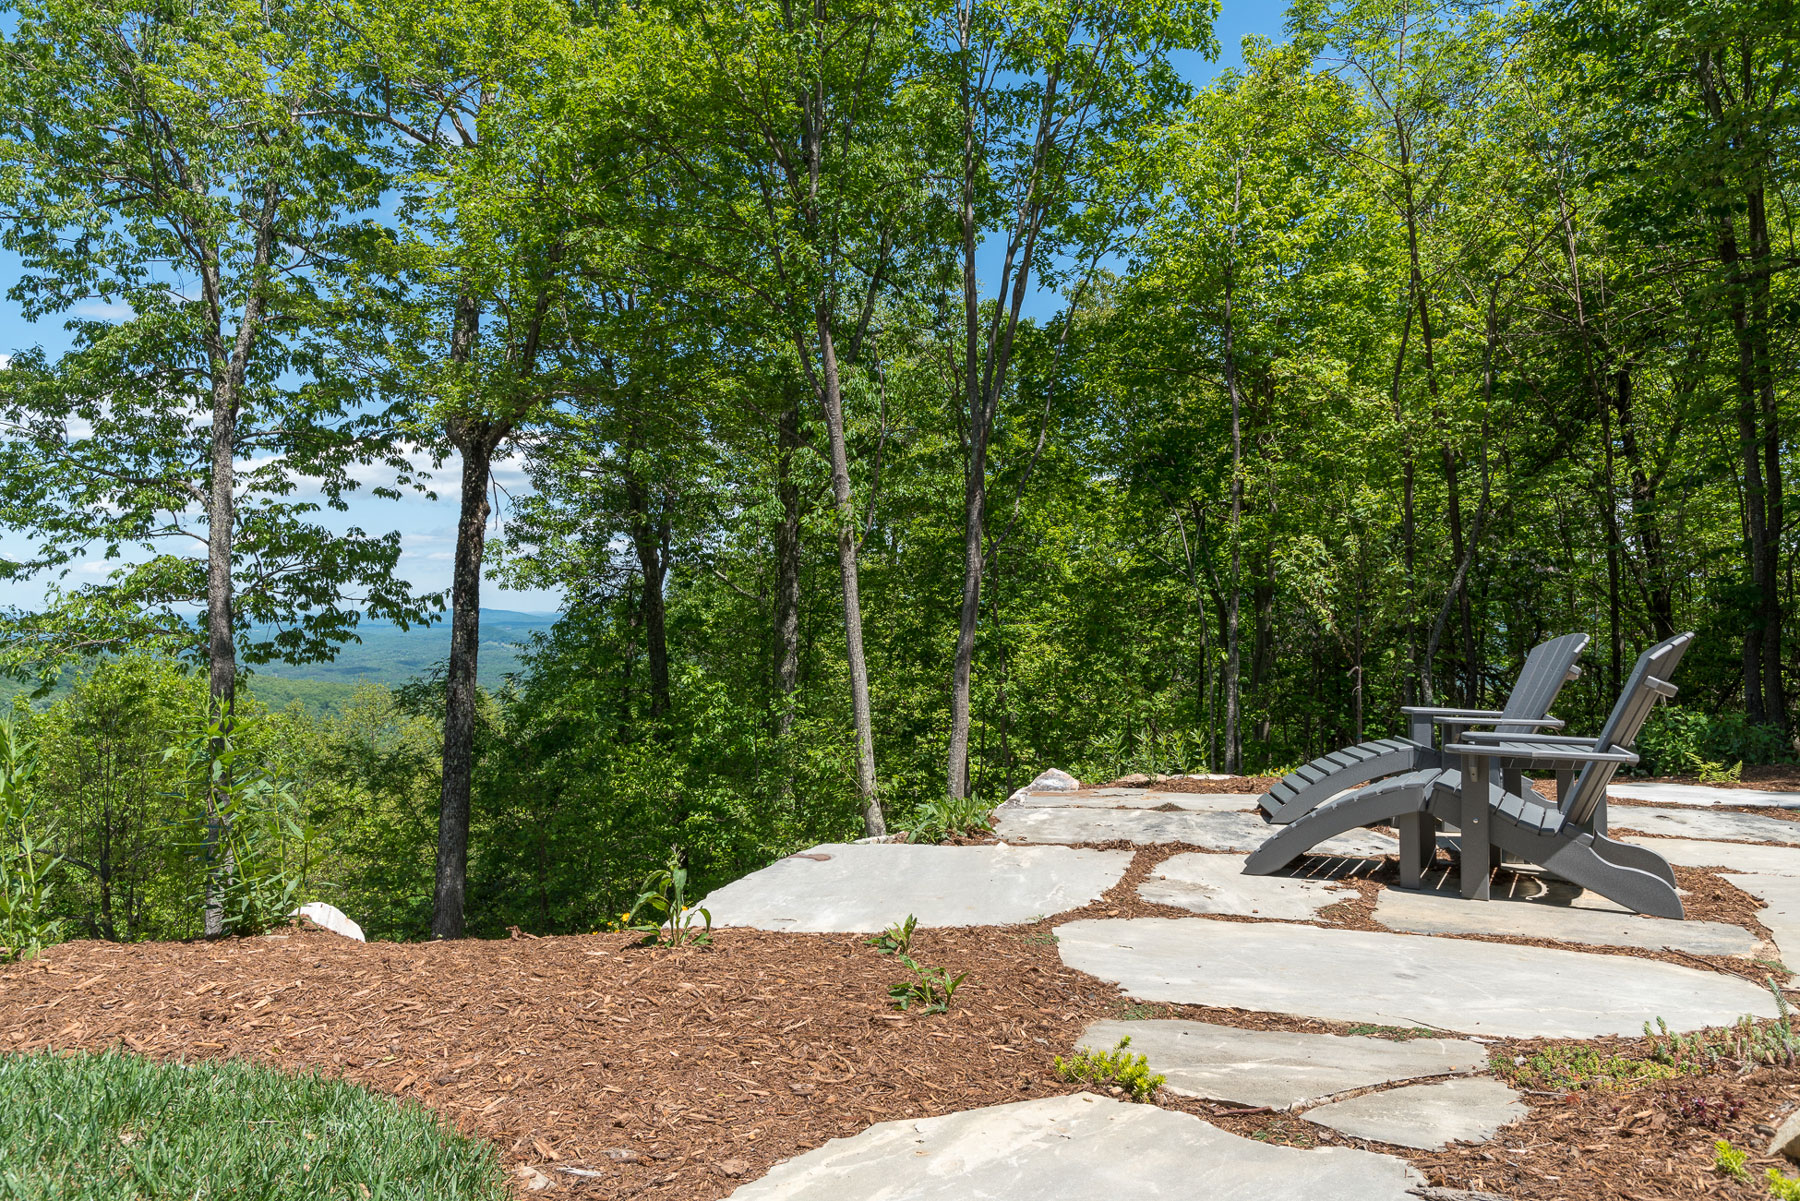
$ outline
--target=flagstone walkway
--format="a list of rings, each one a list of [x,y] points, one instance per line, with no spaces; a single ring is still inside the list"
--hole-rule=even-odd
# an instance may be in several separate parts
[[[1490,1039],[1633,1034],[1657,1017],[1679,1032],[1777,1013],[1773,995],[1750,980],[1787,949],[1800,962],[1800,821],[1730,812],[1730,806],[1800,807],[1800,795],[1674,785],[1615,786],[1610,826],[1680,865],[1715,868],[1765,906],[1757,916],[1775,942],[1727,922],[1646,919],[1561,883],[1523,874],[1496,885],[1494,902],[1466,902],[1440,869],[1418,891],[1381,887],[1362,930],[1323,925],[1327,908],[1358,897],[1396,842],[1378,830],[1348,834],[1282,877],[1243,876],[1243,855],[1268,835],[1251,795],[1120,788],[1074,789],[1046,774],[995,812],[996,844],[962,847],[861,844],[819,846],[738,881],[706,898],[715,923],[780,930],[876,932],[911,913],[922,927],[1012,925],[1087,907],[1124,879],[1134,853],[1078,844],[1183,845],[1138,885],[1138,898],[1191,916],[1083,918],[1054,927],[1065,964],[1117,985],[1131,1000],[1226,1008],[1282,1020],[1355,1023],[1373,1030],[1441,1031],[1442,1037],[1378,1037],[1256,1029],[1172,1019],[1097,1021],[1082,1034],[1080,1048],[1110,1050],[1126,1037],[1175,1094],[1236,1106],[1265,1106],[1397,1152],[1489,1140],[1526,1113],[1520,1097],[1486,1072]],[[1278,1146],[1239,1137],[1186,1113],[1082,1094],[878,1125],[795,1158],[734,1192],[735,1201],[992,1201],[1045,1197],[1102,1201],[1131,1196],[1408,1201],[1424,1179],[1396,1152]],[[1740,959],[1751,969],[1738,976],[1671,961],[1685,955]]]

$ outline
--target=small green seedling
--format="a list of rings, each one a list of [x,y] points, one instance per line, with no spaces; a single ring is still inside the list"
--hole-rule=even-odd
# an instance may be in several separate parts
[[[1166,1081],[1166,1076],[1150,1072],[1146,1056],[1128,1053],[1131,1037],[1126,1035],[1109,1051],[1087,1050],[1068,1058],[1057,1056],[1054,1061],[1055,1071],[1059,1078],[1073,1083],[1086,1084],[1117,1090],[1139,1102],[1147,1101]]]
[[[1748,1180],[1749,1176],[1746,1166],[1747,1152],[1733,1147],[1729,1140],[1722,1139],[1715,1141],[1713,1168],[1719,1174],[1738,1180]]]
[[[911,943],[917,924],[916,916],[909,914],[903,921],[891,925],[882,933],[866,940],[866,944],[882,955],[894,954],[904,957],[910,953]]]
[[[645,935],[644,942],[672,946],[710,943],[710,913],[706,908],[688,905],[686,893],[689,876],[687,868],[682,865],[679,850],[672,850],[667,866],[647,876],[640,894],[626,918],[626,928]]]
[[[924,1014],[947,1012],[957,990],[968,976],[966,972],[953,977],[943,968],[924,968],[906,954],[899,954],[898,959],[913,974],[913,979],[891,986],[889,992],[890,1002],[901,1011],[907,1011],[917,1004]]]
[[[1770,1195],[1777,1201],[1800,1201],[1800,1180],[1789,1178],[1776,1169],[1771,1168],[1767,1170],[1765,1178],[1768,1184]]]

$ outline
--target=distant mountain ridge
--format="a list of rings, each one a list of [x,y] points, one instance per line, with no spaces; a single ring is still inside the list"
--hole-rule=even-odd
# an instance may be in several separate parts
[[[344,644],[331,662],[303,664],[270,663],[254,668],[255,676],[289,680],[311,680],[341,684],[377,682],[392,686],[433,671],[447,660],[449,649],[448,615],[428,626],[416,626],[403,630],[392,622],[365,619],[356,627],[358,640]],[[521,651],[534,635],[547,632],[561,616],[554,613],[533,613],[483,608],[480,614],[481,651],[477,678],[484,687],[497,687],[507,674],[518,671]]]

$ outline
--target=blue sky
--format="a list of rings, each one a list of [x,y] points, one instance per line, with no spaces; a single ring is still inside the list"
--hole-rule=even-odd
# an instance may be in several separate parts
[[[448,589],[455,524],[458,465],[454,460],[433,475],[439,499],[431,501],[415,496],[399,501],[385,501],[364,495],[351,501],[349,512],[329,516],[342,526],[357,525],[371,531],[399,530],[405,549],[398,569],[422,592]],[[1271,0],[1225,0],[1216,28],[1221,51],[1218,61],[1210,63],[1197,54],[1180,55],[1176,63],[1191,80],[1202,83],[1224,67],[1240,65],[1239,43],[1246,34],[1279,38],[1285,5]],[[0,294],[0,354],[38,345],[53,356],[69,347],[69,335],[61,328],[62,317],[31,324],[24,319],[17,304]],[[483,585],[485,606],[545,613],[560,608],[560,597],[552,592],[509,592],[490,581]],[[0,583],[0,604],[34,608],[43,598],[43,584],[38,581]],[[96,560],[79,566],[64,583],[67,587],[102,579],[111,566],[101,562]],[[0,293],[16,283],[20,265],[17,257],[0,250]],[[524,483],[518,462],[508,461],[497,472],[502,487],[515,493]],[[26,545],[18,534],[0,534],[0,554],[20,554]],[[77,316],[105,318],[97,305],[77,310]],[[497,516],[504,521],[504,503]]]

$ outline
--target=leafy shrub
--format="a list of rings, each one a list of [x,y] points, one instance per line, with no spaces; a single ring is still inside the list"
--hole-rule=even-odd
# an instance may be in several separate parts
[[[688,869],[684,866],[678,849],[673,849],[665,867],[649,874],[644,883],[643,889],[626,918],[627,928],[645,935],[647,941],[672,946],[710,943],[710,911],[687,903]]]
[[[1786,763],[1796,760],[1795,745],[1774,726],[1750,722],[1742,712],[1708,713],[1679,706],[1658,706],[1646,722],[1634,746],[1641,757],[1635,771],[1653,775],[1695,774],[1719,783],[1736,776],[1730,765]]]
[[[1722,1175],[1739,1180],[1748,1180],[1749,1176],[1746,1166],[1747,1155],[1745,1151],[1733,1147],[1728,1140],[1721,1139],[1714,1142],[1714,1171]]]
[[[273,770],[261,734],[266,715],[240,712],[228,723],[214,716],[186,747],[171,747],[164,756],[172,760],[185,751],[188,807],[180,844],[196,868],[190,904],[211,913],[216,911],[223,934],[258,934],[293,911],[308,881],[310,833],[287,782]]]
[[[909,841],[916,843],[938,843],[954,837],[979,835],[991,829],[991,806],[976,797],[944,797],[925,802],[917,808],[908,826]]]
[[[328,1198],[374,1201],[506,1201],[507,1189],[494,1148],[448,1129],[429,1109],[314,1075],[295,1076],[240,1061],[167,1065],[110,1051],[62,1058],[52,1054],[0,1055],[0,1195],[15,1201],[78,1197],[109,1201],[234,1197],[324,1201]]]
[[[1055,1071],[1059,1078],[1069,1082],[1119,1090],[1139,1103],[1148,1100],[1166,1081],[1166,1076],[1150,1072],[1146,1055],[1128,1053],[1131,1037],[1125,1036],[1109,1051],[1092,1050],[1080,1052],[1069,1058],[1057,1056],[1054,1061]]]
[[[46,847],[55,837],[53,824],[39,815],[30,782],[36,766],[34,749],[9,718],[0,724],[0,962],[33,958],[44,945],[59,940],[62,922],[49,913],[50,878],[60,862]]]

